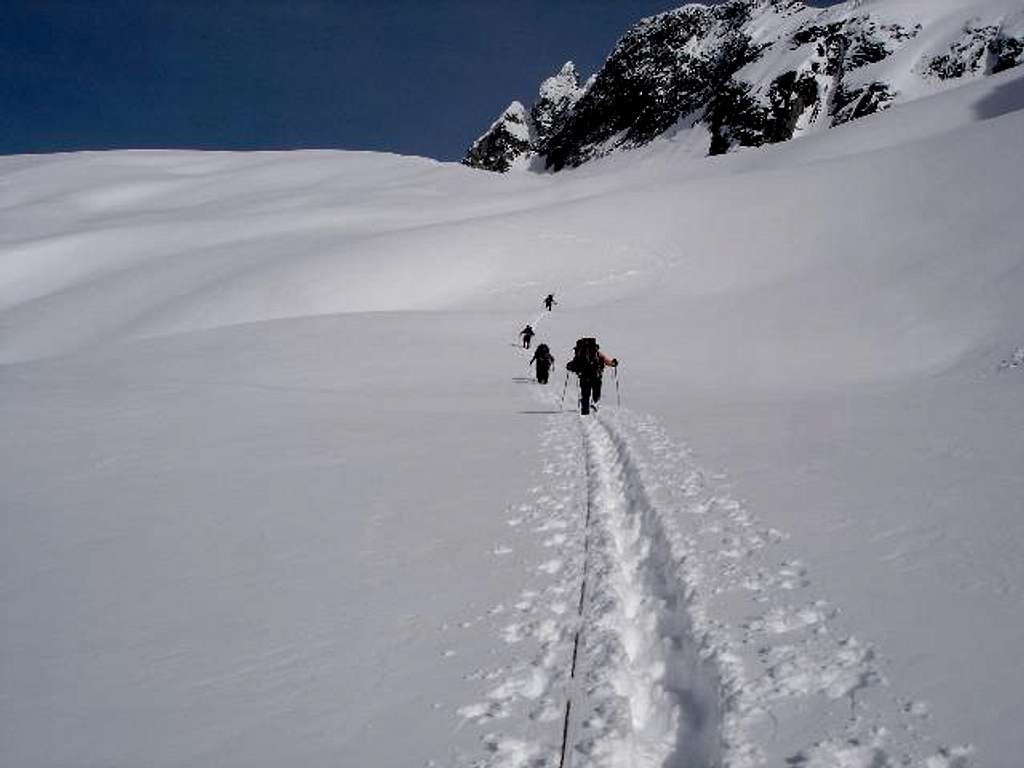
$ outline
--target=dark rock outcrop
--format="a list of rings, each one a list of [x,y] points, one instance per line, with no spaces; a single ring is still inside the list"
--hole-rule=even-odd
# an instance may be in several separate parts
[[[578,102],[560,131],[550,138],[547,145],[546,166],[554,170],[576,165],[619,146],[640,146],[668,130],[683,116],[703,106],[739,68],[756,58],[758,50],[742,30],[743,23],[748,19],[752,3],[743,0],[712,7],[689,6],[644,20],[629,30],[616,46],[591,86]]]
[[[931,58],[926,69],[926,73],[941,80],[949,80],[973,75],[994,74],[1019,65],[1024,61],[1024,36],[1018,37],[1007,35],[996,25],[977,26],[967,25],[962,36],[951,44],[946,52]]]
[[[735,80],[723,87],[712,101],[707,112],[707,120],[711,136],[709,155],[723,154],[734,146],[760,146],[767,143],[776,143],[791,138],[801,116],[811,107],[817,107],[819,103],[819,90],[816,78],[806,73],[800,74],[790,70],[774,80],[767,93],[767,105],[750,95],[750,86]]]
[[[1018,38],[997,35],[988,45],[989,54],[991,58],[991,73],[994,74],[1017,66],[1024,62],[1024,37]]]
[[[720,89],[710,101],[705,116],[711,137],[709,155],[721,154],[735,147],[748,147],[790,140],[800,129],[815,125],[833,126],[886,108],[895,94],[870,88],[857,88],[847,93],[844,89],[844,76],[860,68],[884,60],[895,50],[899,42],[914,37],[921,28],[906,29],[897,24],[880,24],[868,16],[861,15],[826,24],[805,23],[792,34],[788,47],[790,51],[804,51],[804,62],[800,70],[787,70],[766,83],[749,84],[733,80]]]
[[[470,148],[462,162],[466,165],[477,168],[499,172],[508,172],[515,162],[529,153],[533,146],[529,118],[523,105],[515,100],[486,132],[478,138]]]
[[[837,126],[881,111],[890,106],[896,95],[887,84],[880,82],[873,82],[864,86],[848,91],[844,88],[840,88],[836,94],[832,106],[832,126]]]
[[[540,86],[538,99],[530,110],[530,114],[535,136],[535,150],[541,154],[546,153],[549,139],[561,131],[568,117],[584,92],[580,85],[579,76],[574,64],[570,61],[563,66],[559,73],[545,80]]]
[[[948,52],[932,58],[928,63],[927,73],[941,80],[960,78],[968,74],[974,74],[983,70],[990,43],[998,36],[998,28],[993,26],[969,27],[965,29],[964,35],[950,46]]]

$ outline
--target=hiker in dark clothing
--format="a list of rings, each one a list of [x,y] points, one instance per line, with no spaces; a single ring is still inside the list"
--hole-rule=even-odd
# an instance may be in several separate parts
[[[528,349],[530,348],[532,338],[535,334],[535,333],[531,326],[527,325],[520,334],[523,339],[523,348]]]
[[[596,407],[601,395],[603,369],[607,366],[616,368],[618,364],[617,358],[610,358],[600,352],[599,346],[594,338],[585,337],[577,340],[574,350],[574,355],[566,367],[570,372],[575,373],[578,377],[580,389],[580,411],[583,416],[590,413],[591,402]]]
[[[548,381],[550,368],[556,359],[551,354],[547,344],[541,343],[537,348],[534,355],[531,359],[530,363],[536,365],[536,378],[538,383],[547,385]]]
[[[543,301],[546,308],[549,312],[552,310],[553,305],[557,304],[554,298],[554,294],[548,294]]]

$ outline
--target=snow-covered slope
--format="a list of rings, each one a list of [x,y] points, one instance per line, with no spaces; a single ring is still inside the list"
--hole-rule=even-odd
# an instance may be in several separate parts
[[[715,5],[692,4],[639,21],[619,41],[600,70],[581,88],[571,62],[556,76],[545,81],[529,118],[517,101],[508,109],[516,112],[520,141],[507,141],[504,116],[477,140],[463,161],[470,166],[503,172],[519,166],[558,169],[578,165],[619,148],[637,148],[691,123],[705,128],[704,150],[715,156],[737,147],[780,142],[845,123],[902,103],[1019,65],[1024,59],[1024,5],[1018,0],[854,0],[821,10],[796,0],[731,0]]]
[[[1024,742],[1015,723],[1024,688],[1024,517],[1022,369],[1011,362],[1024,341],[1024,224],[1017,209],[1024,170],[1024,76],[1014,68],[788,143],[707,158],[702,127],[556,175],[500,176],[414,158],[343,152],[254,153],[124,152],[0,158],[0,626],[0,763],[7,765],[558,765],[564,732],[573,765],[884,766],[1017,766]],[[624,362],[595,420],[560,411],[561,377],[547,390],[532,384],[514,333],[531,321],[562,364],[574,338],[591,333]],[[549,290],[561,302],[550,315],[539,310]]]

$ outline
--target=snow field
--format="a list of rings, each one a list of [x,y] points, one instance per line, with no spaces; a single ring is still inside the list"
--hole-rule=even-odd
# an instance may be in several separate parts
[[[1018,768],[1024,619],[1020,367],[1024,230],[1017,209],[1024,170],[1022,74],[1010,72],[781,146],[695,161],[684,129],[674,139],[561,176],[501,178],[422,160],[352,153],[107,153],[0,159],[0,511],[0,763],[18,765],[553,765],[560,754],[566,699],[573,699],[571,764],[878,766]],[[623,410],[615,411],[610,385],[597,420],[555,413],[561,374],[538,400],[513,336],[530,319],[562,364],[574,338],[591,334],[622,361]],[[554,289],[561,304],[541,314],[540,297]],[[578,633],[578,675],[569,678]]]
[[[459,752],[479,749],[476,735],[459,729],[455,710],[469,699],[475,671],[487,665],[514,666],[517,648],[496,654],[488,611],[522,575],[521,559],[534,552],[529,541],[511,541],[501,511],[540,469],[532,451],[537,417],[524,416],[511,426],[484,415],[515,397],[519,383],[489,378],[509,348],[488,343],[478,350],[461,330],[465,318],[354,315],[249,325],[138,342],[112,351],[1,367],[0,423],[18,439],[0,441],[4,489],[0,613],[2,621],[0,763],[23,766],[82,765],[337,765],[339,761],[399,768],[436,758],[450,766]],[[499,336],[503,324],[480,319],[488,337]],[[512,544],[516,552],[495,556],[494,546]]]

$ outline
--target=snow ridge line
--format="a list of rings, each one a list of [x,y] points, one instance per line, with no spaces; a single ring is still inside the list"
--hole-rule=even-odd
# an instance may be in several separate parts
[[[706,768],[721,764],[721,691],[719,670],[704,649],[688,612],[687,586],[680,578],[680,564],[625,442],[605,418],[581,423],[588,461],[588,493],[594,512],[589,558],[592,575],[577,677],[583,682],[582,701],[576,701],[578,732],[569,748],[589,765],[686,768]]]

